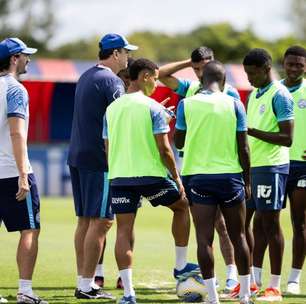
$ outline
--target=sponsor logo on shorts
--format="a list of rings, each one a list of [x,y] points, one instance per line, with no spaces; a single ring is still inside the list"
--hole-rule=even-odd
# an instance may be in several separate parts
[[[306,188],[306,179],[302,179],[298,181],[297,186],[298,187],[302,188]]]
[[[306,107],[306,99],[302,99],[298,101],[298,107],[301,109],[305,109]]]
[[[197,192],[196,193],[196,189],[195,191],[192,187],[191,189],[191,193],[192,193],[198,196],[203,198],[207,197],[211,197],[209,196],[211,195],[201,194]]]
[[[112,204],[128,204],[130,203],[130,199],[129,199],[125,197],[115,197],[117,198],[112,198]]]
[[[257,198],[269,198],[271,195],[272,190],[272,186],[262,185],[258,185],[257,188]]]
[[[146,196],[147,200],[148,200],[150,201],[158,198],[161,197],[167,193],[168,193],[168,190],[163,190],[151,196],[147,197]]]
[[[266,108],[265,104],[261,104],[259,108],[259,113],[262,114],[265,112]]]

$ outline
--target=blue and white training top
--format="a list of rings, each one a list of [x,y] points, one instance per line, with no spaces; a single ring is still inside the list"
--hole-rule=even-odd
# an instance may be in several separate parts
[[[17,117],[25,120],[25,135],[27,139],[29,120],[29,104],[28,106],[29,97],[27,92],[23,85],[16,80],[12,75],[8,74],[0,77],[0,179],[15,177],[19,176],[19,174],[13,152],[9,126],[8,122],[8,118],[13,117]],[[26,151],[27,173],[32,173],[32,169],[28,157],[27,149]]]

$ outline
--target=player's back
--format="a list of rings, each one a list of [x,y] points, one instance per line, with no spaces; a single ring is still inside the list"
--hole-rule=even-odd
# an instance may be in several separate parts
[[[86,71],[79,80],[76,87],[73,119],[69,152],[68,160],[68,164],[77,167],[108,171],[107,167],[104,144],[102,136],[103,128],[103,119],[107,106],[115,99],[114,93],[117,89],[116,86],[118,86],[119,97],[122,92],[123,87],[122,82],[110,69],[102,68],[95,66]]]
[[[109,155],[110,179],[118,177],[151,176],[164,176],[166,171],[165,168],[161,162],[153,131],[153,123],[151,114],[152,106],[159,108],[161,112],[165,112],[162,106],[152,99],[139,92],[124,95],[113,102],[108,108],[106,114],[109,144]]]
[[[220,93],[206,94],[201,93],[184,100],[184,110],[187,128],[184,150],[184,156],[182,172],[183,175],[196,174],[234,173],[241,172],[237,152],[237,143],[236,139],[237,125],[237,120],[235,108],[235,99],[221,92]]]

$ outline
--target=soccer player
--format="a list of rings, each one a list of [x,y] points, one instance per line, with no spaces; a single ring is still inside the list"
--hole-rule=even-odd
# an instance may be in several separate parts
[[[294,104],[295,125],[292,145],[290,149],[290,167],[287,185],[287,193],[289,197],[293,231],[292,254],[292,268],[288,279],[287,292],[291,294],[300,294],[300,277],[305,258],[306,242],[306,232],[305,228],[306,220],[306,162],[303,158],[306,142],[304,132],[306,128],[306,83],[304,76],[306,65],[306,49],[300,46],[292,46],[287,49],[284,55],[284,59],[283,63],[286,76],[281,82],[287,87],[293,98]],[[254,257],[257,256],[254,260],[254,265],[256,270],[255,275],[257,281],[261,284],[261,276],[263,259],[266,246],[265,238],[259,237],[263,235],[260,219],[257,215],[254,221],[254,227],[257,227],[254,231],[258,236],[256,240],[260,239],[260,245],[255,242]]]
[[[214,234],[214,227],[218,209],[219,207],[224,217],[230,238],[234,247],[234,253],[240,277],[240,303],[251,303],[250,294],[249,253],[244,230],[245,214],[245,197],[250,195],[250,166],[247,136],[246,114],[242,103],[236,99],[223,93],[225,82],[225,68],[219,61],[210,61],[206,65],[202,75],[202,85],[198,94],[180,101],[177,112],[177,119],[174,139],[177,148],[184,148],[184,153],[182,169],[183,182],[191,205],[191,210],[195,226],[198,247],[197,251],[198,259],[208,294],[208,303],[214,304],[219,303],[218,295],[216,291],[214,269],[214,263],[212,246]]]
[[[260,300],[277,301],[281,301],[282,297],[280,287],[282,260],[284,247],[284,241],[282,231],[280,224],[280,212],[283,206],[287,178],[289,171],[289,148],[292,144],[293,126],[293,102],[290,94],[286,87],[279,83],[272,80],[271,71],[272,58],[266,50],[257,48],[250,51],[245,57],[243,61],[244,68],[250,83],[255,88],[249,96],[247,108],[249,142],[251,154],[252,198],[247,204],[248,212],[247,210],[246,229],[249,235],[248,241],[252,240],[252,233],[250,227],[250,221],[255,210],[260,217],[264,235],[268,243],[269,249],[271,272],[271,277],[269,285]],[[249,243],[250,249],[253,249],[252,244]]]
[[[204,67],[207,63],[214,59],[214,53],[210,48],[203,46],[194,50],[191,54],[191,58],[186,60],[170,63],[160,67],[159,80],[178,94],[183,97],[189,97],[194,95],[201,89],[201,83],[200,81],[203,73]],[[237,285],[237,269],[235,263],[233,247],[229,238],[223,217],[220,211],[218,209],[217,213],[215,226],[218,233],[221,251],[227,267],[226,276],[226,283],[224,291],[227,293],[231,292]],[[173,76],[174,73],[186,67],[192,67],[199,81],[192,81],[184,79],[179,79]],[[230,85],[226,83],[224,87],[224,92],[230,96],[240,99],[238,91]]]
[[[100,287],[104,288],[104,266],[103,264],[104,254],[106,246],[106,237],[105,239],[101,255],[97,266],[96,267],[94,282]],[[130,65],[135,61],[132,57],[129,57],[127,67],[124,69],[119,71],[117,75],[123,81],[125,89],[126,91],[128,88],[130,83],[129,70]],[[119,289],[123,289],[122,281],[120,277],[118,277],[116,284],[116,288]]]
[[[37,49],[27,47],[25,43],[17,38],[7,38],[0,42],[0,198],[0,223],[2,220],[9,232],[20,231],[20,238],[17,253],[17,263],[19,274],[19,289],[17,295],[17,303],[47,304],[47,302],[34,295],[32,288],[32,278],[38,251],[38,239],[40,231],[40,201],[37,187],[33,171],[28,158],[27,147],[27,137],[29,121],[29,99],[28,94],[24,86],[17,80],[19,75],[27,72],[27,66],[30,61],[30,55],[36,53]]]
[[[173,211],[172,233],[175,241],[176,259],[174,274],[176,278],[189,276],[194,273],[199,273],[198,265],[186,262],[187,248],[189,236],[190,222],[188,205],[185,194],[168,139],[169,127],[168,123],[169,119],[164,107],[149,97],[155,89],[158,76],[158,68],[156,64],[146,59],[138,59],[130,66],[130,76],[131,82],[127,94],[119,98],[107,108],[103,135],[108,149],[109,175],[111,182],[112,201],[111,205],[117,221],[117,236],[115,250],[116,259],[124,288],[124,295],[119,304],[136,304],[135,292],[132,283],[133,231],[138,206],[141,197],[145,197],[154,206],[162,205],[167,207]],[[167,169],[171,175],[171,178],[167,177]]]
[[[75,96],[75,102],[68,162],[70,169],[76,216],[78,216],[78,222],[75,234],[75,245],[78,279],[77,289],[75,294],[77,298],[91,299],[104,298],[113,298],[110,294],[103,292],[92,282],[102,249],[106,233],[112,225],[113,217],[110,208],[109,186],[107,177],[108,170],[103,139],[102,140],[103,118],[107,106],[115,99],[124,93],[124,85],[122,81],[116,74],[127,66],[129,52],[137,49],[139,47],[129,44],[124,37],[117,34],[106,34],[99,43],[99,63],[85,72],[80,78],[77,84]]]

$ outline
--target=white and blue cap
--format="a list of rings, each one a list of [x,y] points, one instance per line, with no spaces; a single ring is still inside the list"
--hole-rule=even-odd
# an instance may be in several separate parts
[[[37,52],[37,49],[28,47],[27,46],[23,41],[17,38],[7,38],[0,42],[0,59],[4,59],[9,57],[15,54],[21,53],[29,55],[31,55]]]
[[[102,38],[99,43],[99,46],[101,50],[113,49],[122,48],[126,49],[130,51],[133,51],[138,49],[138,46],[133,45],[129,43],[125,37],[118,34],[117,34],[112,33],[108,34],[103,37]]]

